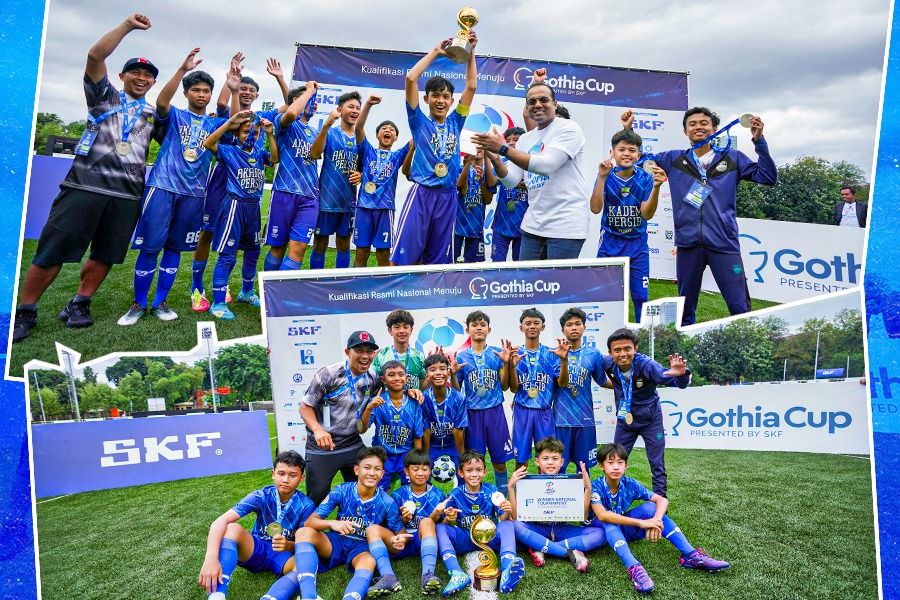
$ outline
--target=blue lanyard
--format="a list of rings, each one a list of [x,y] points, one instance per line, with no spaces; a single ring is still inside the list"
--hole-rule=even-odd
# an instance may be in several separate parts
[[[619,514],[623,514],[618,511],[621,502],[622,482],[620,481],[619,489],[616,495],[612,494],[610,487],[606,481],[605,477],[601,477],[600,480],[606,496],[610,503],[609,511]]]
[[[392,345],[391,350],[393,354],[395,360],[402,363],[408,374],[409,369],[409,365],[410,351],[409,349],[402,355],[404,360],[401,361],[401,356],[396,350]]]
[[[526,366],[530,383],[532,388],[537,388],[537,377],[538,361],[540,354],[540,346],[533,352],[525,349],[525,358],[527,362]]]
[[[573,373],[573,366],[580,369],[582,366],[582,353],[583,347],[576,350],[570,350],[568,357],[568,364],[570,383],[570,389],[577,389],[577,384],[574,383],[574,378],[577,373]]]
[[[435,418],[438,424],[438,431],[443,432],[443,425],[445,421],[441,418],[442,408],[447,405],[449,398],[449,390],[447,390],[445,399],[443,403],[439,405],[434,393],[433,388],[429,388],[425,393],[430,398],[434,410]]]
[[[622,391],[623,397],[619,412],[621,416],[619,417],[624,419],[624,413],[629,413],[632,402],[633,392],[634,364],[632,364],[631,371],[631,377],[626,378],[617,365],[615,365],[615,371],[621,382]]]
[[[251,114],[250,118],[251,122],[250,130],[241,148],[245,151],[252,151],[256,141],[256,129],[254,125],[258,122],[258,118],[255,114]]]
[[[120,105],[116,106],[97,117],[93,117],[89,112],[87,116],[87,121],[93,126],[98,126],[111,116],[121,111],[124,115],[123,122],[122,141],[127,141],[129,135],[134,126],[142,114],[146,103],[144,98],[127,102],[126,93],[119,91]],[[129,116],[129,111],[136,107],[140,107],[133,115]]]
[[[278,503],[276,520],[279,524],[283,525],[282,521],[282,517],[287,510],[287,507],[293,502],[294,496],[292,495],[287,502],[281,503],[279,498]],[[277,491],[276,496],[277,498]]]
[[[696,167],[700,175],[701,181],[705,184],[707,180],[707,172],[705,168],[696,153],[692,148],[690,152],[690,157],[692,161]]]
[[[709,136],[703,140],[692,145],[690,150],[694,150],[706,144],[717,137],[724,132],[727,132],[732,127],[740,122],[740,118],[734,120]],[[729,135],[728,143],[725,150],[729,149],[731,145],[731,140]]]
[[[200,131],[202,131],[202,126],[205,120],[205,117],[192,117],[189,139],[187,147],[189,149],[195,149],[200,145],[198,144]]]
[[[447,142],[449,134],[446,122],[440,125],[429,117],[435,128],[435,132],[438,139],[439,148],[437,154],[438,160],[443,160],[447,154]]]
[[[377,149],[375,173],[373,179],[375,182],[384,179],[384,170],[390,158],[391,150],[385,150]]]
[[[487,346],[484,351],[480,354],[476,353],[473,349],[472,354],[475,359],[478,382],[479,387],[485,388],[484,378],[485,372],[485,362],[484,355],[488,350]]]

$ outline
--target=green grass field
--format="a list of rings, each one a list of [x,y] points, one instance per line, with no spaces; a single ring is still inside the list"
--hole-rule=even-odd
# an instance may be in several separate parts
[[[732,563],[732,569],[715,575],[680,569],[675,549],[666,542],[633,542],[632,550],[656,582],[656,599],[758,598],[877,598],[875,547],[869,461],[858,457],[791,453],[682,450],[667,450],[671,515],[693,543]],[[206,596],[195,583],[202,562],[208,524],[251,490],[271,482],[268,471],[261,471],[88,493],[37,502],[42,593],[45,600],[70,598],[106,600],[110,598],[201,600]],[[543,569],[532,568],[526,554],[526,576],[512,597],[528,600],[637,597],[623,566],[608,547],[588,554],[591,564],[587,575],[578,575],[567,562],[550,559]],[[228,597],[240,599],[259,598],[274,580],[272,574],[253,574],[237,569]],[[393,596],[399,600],[419,597],[420,562],[407,558],[394,566],[405,590]],[[345,569],[336,569],[319,576],[319,594],[326,600],[340,598],[349,576]],[[643,451],[635,450],[628,474],[649,484],[649,469]],[[439,563],[438,575],[446,582],[446,569]]]
[[[83,362],[114,352],[153,351],[184,351],[196,346],[196,322],[213,319],[208,313],[194,313],[190,310],[191,254],[185,253],[173,288],[169,296],[169,306],[179,314],[179,320],[163,323],[148,314],[136,324],[128,328],[117,326],[116,320],[128,310],[133,300],[133,273],[138,251],[128,252],[124,265],[115,266],[92,301],[91,309],[95,324],[86,329],[70,329],[57,319],[57,314],[72,297],[78,286],[80,265],[70,264],[64,266],[58,278],[40,300],[38,325],[27,339],[14,345],[8,358],[10,375],[22,376],[26,362],[35,359],[55,363],[57,359],[55,345],[57,341],[81,353]],[[233,301],[231,307],[236,316],[234,321],[217,321],[217,336],[222,340],[258,335],[261,331],[259,310]],[[703,293],[697,313],[698,323],[728,316],[727,307],[719,294]],[[652,279],[649,291],[651,299],[678,296],[675,282]],[[23,244],[20,285],[36,251],[37,240],[25,240]],[[234,296],[241,290],[241,255],[230,279],[230,286]],[[208,262],[205,282],[210,284],[215,261],[215,252]],[[335,252],[330,248],[326,257],[326,267],[334,267]],[[772,302],[753,300],[752,309],[774,306]],[[261,271],[266,250],[264,246],[256,269]],[[268,190],[265,195],[262,209],[264,216],[268,210]],[[369,266],[376,266],[374,251],[369,258]],[[303,268],[308,268],[309,251]],[[151,302],[154,288],[150,292]]]

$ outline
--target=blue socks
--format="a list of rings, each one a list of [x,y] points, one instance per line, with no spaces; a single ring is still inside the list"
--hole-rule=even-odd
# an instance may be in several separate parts
[[[394,575],[390,560],[388,549],[382,540],[379,539],[369,543],[369,550],[375,560],[379,572],[382,576],[389,575]]]
[[[599,527],[588,526],[582,528],[582,534],[568,538],[562,541],[562,545],[568,548],[585,552],[599,548],[606,544],[606,535],[604,529]]]
[[[508,569],[511,564],[516,557],[516,542],[515,531],[513,521],[505,520],[497,524],[497,534],[500,539],[500,565],[501,571]]]
[[[213,303],[225,303],[226,290],[230,275],[236,263],[236,256],[232,254],[223,255],[219,254],[213,273]]]
[[[249,293],[254,291],[254,282],[256,274],[258,260],[260,253],[259,247],[252,250],[245,250],[243,254],[242,269],[242,293]]]
[[[420,553],[422,564],[422,570],[423,574],[429,572],[434,573],[436,566],[438,545],[436,536],[429,536],[421,539],[421,544]]]
[[[663,536],[667,539],[684,555],[688,554],[696,550],[688,541],[680,529],[671,518],[666,515],[662,517],[663,525]]]
[[[281,262],[279,270],[285,271],[292,270],[301,270],[301,264],[295,261],[286,255]]]
[[[141,250],[136,260],[134,274],[134,301],[142,307],[147,307],[148,292],[156,271],[159,252],[153,252]]]
[[[508,475],[506,470],[504,466],[504,470],[500,472],[494,470],[495,486],[505,495],[503,496],[508,496]]]
[[[301,600],[316,600],[317,596],[316,581],[316,577],[319,561],[315,548],[310,542],[298,542],[295,547],[295,569],[298,579]]]
[[[335,264],[336,268],[349,268],[350,264],[351,254],[349,250],[345,251],[337,251]]]
[[[180,263],[181,253],[174,250],[164,249],[159,265],[159,272],[153,305],[154,308],[165,302],[170,291],[174,284]]]
[[[299,586],[298,577],[296,571],[291,571],[278,579],[261,598],[260,600],[292,600],[299,592]]]
[[[622,529],[619,525],[605,523],[604,528],[608,543],[619,557],[627,569],[639,563],[632,554],[625,539]]]
[[[366,596],[370,584],[373,576],[373,572],[365,569],[356,569],[344,592],[343,600],[357,600]]]
[[[276,271],[280,269],[282,262],[283,258],[287,258],[284,256],[281,258],[274,256],[270,250],[267,254],[264,260],[264,265],[263,267],[264,271]]]
[[[193,260],[192,265],[192,275],[191,294],[195,288],[203,292],[205,289],[203,280],[208,261],[204,260],[204,261]]]
[[[530,528],[528,524],[518,521],[513,522],[516,539],[534,550],[546,553],[556,557],[565,557],[567,553],[567,548],[561,543],[550,540],[540,533]]]
[[[451,537],[452,526],[441,524],[437,524],[437,536],[441,552],[442,559],[448,571],[454,570],[461,571],[461,570]]]
[[[324,268],[325,264],[325,253],[313,250],[310,256],[310,269],[320,269]]]
[[[231,577],[238,563],[238,549],[237,542],[228,538],[224,538],[220,546],[219,555],[219,560],[222,570],[222,583],[217,583],[216,587],[214,591],[226,594]]]

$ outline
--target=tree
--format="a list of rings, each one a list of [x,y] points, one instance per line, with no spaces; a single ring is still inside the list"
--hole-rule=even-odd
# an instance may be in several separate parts
[[[75,138],[80,138],[86,127],[86,121],[75,121],[67,124],[63,122],[59,116],[53,113],[45,113],[39,112],[36,119],[35,130],[34,151],[41,154],[45,153],[48,138],[51,136]]]
[[[121,378],[133,371],[138,372],[143,377],[147,375],[149,362],[160,363],[169,369],[175,363],[170,357],[123,357],[114,364],[108,367],[105,372],[107,379],[117,387]]]
[[[149,391],[141,374],[137,371],[132,371],[119,380],[117,387],[126,402],[128,402],[128,410],[133,411],[143,411],[147,410],[147,399],[149,396]]]
[[[41,409],[41,401],[43,404],[43,412],[47,420],[51,420],[63,416],[68,412],[67,407],[62,405],[59,400],[59,396],[55,390],[41,386],[40,395],[37,390],[33,385],[30,388],[30,404],[32,420],[38,422],[42,420]]]
[[[266,348],[262,346],[249,344],[236,344],[220,349],[214,361],[214,366],[217,385],[231,387],[230,401],[243,404],[252,401],[271,401],[271,378]]]
[[[97,375],[91,367],[87,366],[83,368],[83,378],[86,383],[97,383]]]
[[[80,406],[82,412],[87,413],[91,411],[99,410],[104,411],[114,407],[119,408],[125,408],[127,403],[123,394],[118,390],[107,385],[95,383],[86,383],[79,394]]]

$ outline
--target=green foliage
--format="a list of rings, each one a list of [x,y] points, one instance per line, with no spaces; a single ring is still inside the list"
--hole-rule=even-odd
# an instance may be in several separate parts
[[[47,113],[39,112],[36,119],[35,130],[35,136],[33,150],[40,154],[45,154],[47,141],[50,136],[60,136],[74,138],[80,138],[86,126],[86,121],[76,121],[69,123],[64,123],[59,116],[53,113]]]
[[[251,401],[271,401],[271,379],[266,347],[250,344],[236,344],[219,350],[213,362],[217,386],[231,386],[231,393],[220,400],[225,404],[245,404]],[[206,384],[208,385],[208,361],[204,359],[194,365],[203,370]]]
[[[59,399],[59,394],[52,388],[46,388],[42,386],[39,395],[37,389],[32,385],[30,388],[30,407],[33,421],[38,422],[42,421],[41,402],[43,403],[43,415],[47,421],[65,417],[68,412],[68,407],[63,405]]]
[[[175,363],[170,357],[155,357],[151,359],[143,357],[121,357],[116,363],[106,368],[105,373],[108,380],[115,385],[118,385],[121,378],[133,371],[137,372],[143,377],[147,375],[149,361],[160,364],[167,368],[171,368]]]

